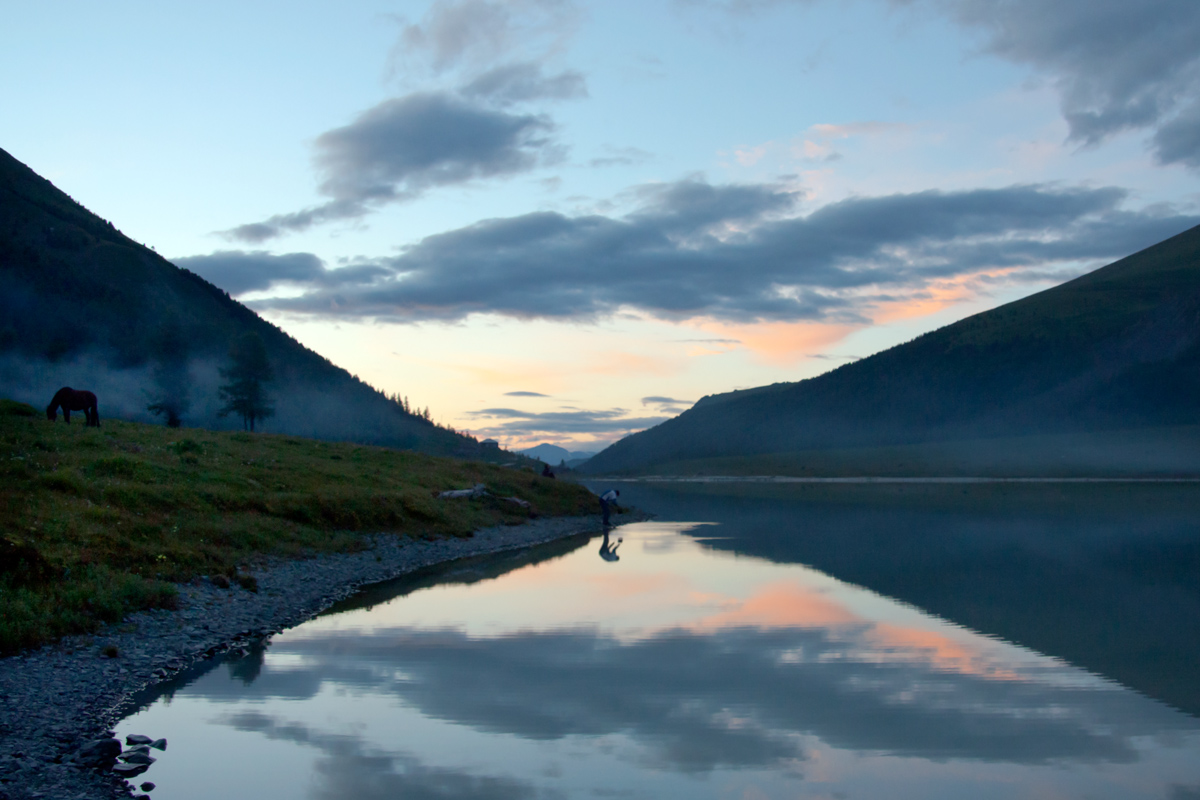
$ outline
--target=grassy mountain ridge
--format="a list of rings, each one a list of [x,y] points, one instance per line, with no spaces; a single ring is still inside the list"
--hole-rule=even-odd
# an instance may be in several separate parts
[[[237,426],[237,420],[216,417],[218,370],[226,361],[231,341],[245,332],[257,333],[266,345],[277,378],[272,387],[278,410],[266,430],[329,439],[340,439],[477,457],[484,454],[478,443],[411,414],[368,385],[307,348],[199,276],[174,265],[93,214],[9,154],[0,149],[0,393],[41,406],[60,385],[94,389],[100,397],[102,415],[149,420],[144,409],[155,387],[150,382],[164,331],[172,327],[187,350],[172,356],[187,362],[192,406],[184,424],[216,428]]]
[[[824,449],[908,445],[924,442],[1058,434],[1200,423],[1200,226],[1070,282],[971,317],[814,378],[707,397],[680,416],[622,440],[594,457],[584,469],[590,472],[654,471],[662,464]]]

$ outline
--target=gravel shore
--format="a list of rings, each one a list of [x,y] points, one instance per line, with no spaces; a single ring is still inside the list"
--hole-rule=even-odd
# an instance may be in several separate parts
[[[134,695],[202,661],[302,622],[365,585],[453,559],[517,549],[581,533],[601,533],[599,516],[536,519],[517,526],[499,526],[478,531],[469,539],[418,541],[391,535],[372,536],[368,550],[294,561],[274,560],[253,571],[259,590],[254,593],[236,585],[224,589],[203,578],[179,586],[178,610],[142,612],[90,636],[69,637],[52,646],[0,660],[0,799],[94,800],[135,795],[138,778],[128,782],[110,771],[111,759],[101,768],[87,764],[81,752],[88,744],[107,738]],[[624,515],[620,522],[632,521],[633,515]]]

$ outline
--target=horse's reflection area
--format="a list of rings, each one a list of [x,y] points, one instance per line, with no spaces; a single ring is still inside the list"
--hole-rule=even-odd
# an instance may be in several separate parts
[[[606,529],[603,534],[603,540],[599,551],[600,557],[606,561],[613,562],[618,561],[620,557],[616,552],[618,548],[623,541],[623,538],[618,538],[615,544],[610,544],[609,533]]]

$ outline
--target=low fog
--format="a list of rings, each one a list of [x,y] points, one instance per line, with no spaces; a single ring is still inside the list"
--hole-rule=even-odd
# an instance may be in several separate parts
[[[347,440],[398,447],[415,447],[431,424],[405,414],[383,396],[369,393],[349,382],[327,387],[291,380],[285,371],[266,386],[276,414],[256,424],[256,430],[332,440]],[[65,386],[92,391],[97,395],[101,422],[114,418],[152,424],[165,424],[166,416],[153,414],[147,407],[164,398],[164,370],[153,362],[133,368],[114,368],[103,352],[91,351],[58,361],[20,356],[14,353],[0,354],[0,394],[43,410],[58,389]],[[236,413],[221,417],[218,413],[224,404],[217,389],[224,381],[219,373],[226,361],[208,357],[192,359],[166,372],[176,383],[171,393],[185,399],[181,415],[182,427],[241,431],[244,422]],[[71,424],[84,423],[80,412]]]

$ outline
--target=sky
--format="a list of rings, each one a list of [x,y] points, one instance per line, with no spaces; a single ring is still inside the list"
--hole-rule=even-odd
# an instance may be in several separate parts
[[[432,2],[65,2],[6,6],[0,37],[0,146],[129,236],[218,285],[311,348],[378,388],[429,408],[436,421],[516,449],[546,442],[589,452],[676,415],[705,395],[814,376],[978,312],[1044,289],[1200,224],[1200,8],[1194,0],[751,0],[436,0]]]

